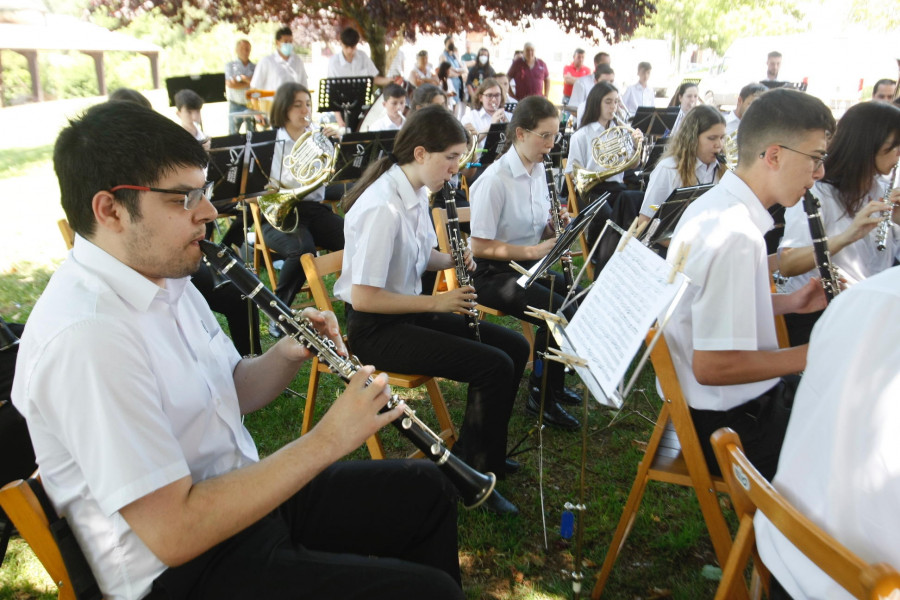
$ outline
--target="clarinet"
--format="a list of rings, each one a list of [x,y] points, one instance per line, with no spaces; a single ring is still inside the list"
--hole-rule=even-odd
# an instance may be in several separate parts
[[[882,213],[882,219],[876,227],[875,232],[876,247],[878,251],[884,251],[887,246],[887,237],[892,225],[893,205]],[[891,172],[890,179],[892,183],[885,186],[884,194],[882,198],[883,202],[889,203],[892,190],[896,185],[897,166],[895,165]]]
[[[457,208],[454,195],[449,183],[445,183],[441,191],[447,214],[447,223],[450,251],[454,264],[456,277],[460,287],[469,286],[474,287],[472,275],[466,267],[465,260],[466,243],[461,234]],[[480,342],[479,320],[477,314],[467,311],[466,318],[468,326],[475,340]]]
[[[815,261],[822,280],[827,302],[830,303],[840,292],[838,273],[836,267],[832,264],[826,235],[821,215],[819,200],[808,190],[804,194],[803,202],[804,208],[808,216],[808,224],[813,242]]]
[[[318,333],[309,319],[298,318],[292,310],[259,280],[256,276],[221,245],[202,239],[200,248],[209,264],[233,282],[240,292],[249,298],[289,336],[318,356],[335,373],[346,382],[363,366],[355,356],[347,358],[338,354],[334,342]],[[416,416],[415,412],[405,405],[403,416],[391,423],[441,469],[459,491],[464,505],[468,508],[476,507],[485,501],[495,489],[496,477],[493,473],[482,474],[465,463],[444,447],[441,438]],[[392,395],[386,406],[379,412],[384,412],[398,405],[401,401],[396,395]]]
[[[563,230],[563,224],[560,215],[561,205],[555,183],[553,180],[551,156],[548,154],[544,156],[544,164],[546,180],[550,196],[551,212],[551,220],[556,238],[559,238]],[[561,262],[567,291],[573,288],[574,279],[571,260],[562,260]]]

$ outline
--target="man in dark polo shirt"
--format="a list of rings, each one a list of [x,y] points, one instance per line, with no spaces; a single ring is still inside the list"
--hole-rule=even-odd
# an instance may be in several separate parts
[[[509,78],[515,82],[515,93],[518,100],[534,95],[548,95],[550,85],[549,70],[544,61],[535,57],[534,46],[529,42],[524,45],[524,57],[514,61],[508,73]]]

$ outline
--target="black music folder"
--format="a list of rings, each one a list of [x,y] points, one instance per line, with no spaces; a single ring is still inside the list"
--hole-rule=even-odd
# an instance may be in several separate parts
[[[335,78],[326,78],[319,81],[317,112],[340,112],[346,125],[352,132],[356,129],[360,119],[360,114],[364,106],[369,105],[373,102],[373,87],[374,79],[370,77],[339,77]]]
[[[645,245],[650,245],[671,239],[678,222],[686,209],[694,200],[713,188],[715,184],[703,184],[675,189],[659,208],[641,238]]]
[[[236,199],[242,197],[252,197],[262,195],[269,183],[269,178],[276,143],[282,144],[285,142],[276,142],[276,129],[260,132],[251,132],[211,138],[210,161],[208,171],[208,180],[214,181],[214,205],[221,210]],[[246,162],[246,185],[242,188],[242,181],[245,177],[244,170]]]
[[[646,106],[640,106],[636,111],[632,119],[631,124],[632,128],[641,130],[644,136],[654,136],[658,137],[666,135],[672,130],[679,113],[681,107],[676,107],[658,108]]]
[[[398,130],[381,130],[346,134],[342,137],[339,147],[339,152],[335,165],[335,174],[330,183],[350,182],[359,179],[368,164],[379,159],[392,151]]]

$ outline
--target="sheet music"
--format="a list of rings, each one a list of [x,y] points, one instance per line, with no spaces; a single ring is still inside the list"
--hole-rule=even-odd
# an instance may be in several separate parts
[[[682,273],[676,273],[672,283],[668,283],[673,267],[638,241],[631,238],[622,251],[615,252],[580,305],[576,314],[564,331],[558,327],[554,334],[563,352],[575,355],[587,361],[588,367],[575,367],[578,373],[600,404],[619,408],[623,401],[616,393],[616,388],[624,376],[652,324],[671,302],[687,279]]]

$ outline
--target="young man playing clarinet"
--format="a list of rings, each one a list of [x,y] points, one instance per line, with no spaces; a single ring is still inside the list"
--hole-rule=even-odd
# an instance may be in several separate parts
[[[818,279],[789,295],[771,294],[764,233],[774,225],[768,209],[775,204],[792,207],[824,174],[823,164],[828,137],[836,125],[829,109],[817,98],[792,90],[779,89],[763,93],[744,114],[738,133],[739,167],[725,174],[718,185],[693,203],[682,216],[670,245],[668,261],[676,261],[681,247],[689,248],[684,270],[691,282],[664,331],[672,356],[710,471],[718,472],[708,437],[718,428],[728,426],[738,431],[748,456],[767,479],[774,475],[797,377],[788,377],[805,369],[807,346],[778,349],[774,323],[775,314],[811,312],[825,307],[825,296]]]
[[[401,406],[379,414],[389,397],[383,376],[365,384],[374,369],[363,366],[313,430],[261,460],[240,416],[266,406],[289,384],[310,352],[287,336],[259,357],[241,359],[188,277],[199,267],[206,224],[216,217],[206,180],[207,154],[193,137],[168,118],[135,104],[118,102],[96,105],[62,131],[53,152],[63,207],[76,235],[73,251],[52,278],[33,311],[21,343],[12,398],[28,422],[44,486],[57,511],[68,520],[106,599],[121,600],[143,598],[463,598],[458,568],[455,489],[430,461],[335,462],[401,413]],[[307,310],[304,315],[345,353],[334,314]]]

